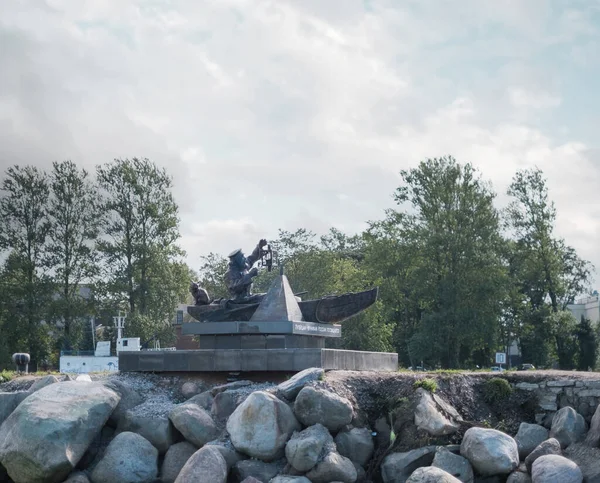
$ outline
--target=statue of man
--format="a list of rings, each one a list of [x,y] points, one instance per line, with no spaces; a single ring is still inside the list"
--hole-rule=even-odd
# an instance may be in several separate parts
[[[225,275],[225,283],[233,299],[237,302],[249,302],[252,296],[251,289],[253,278],[258,275],[258,268],[252,268],[255,262],[261,258],[264,253],[263,247],[267,245],[266,239],[261,239],[251,254],[246,258],[241,249],[237,249],[232,252],[228,256],[230,260],[228,270]]]

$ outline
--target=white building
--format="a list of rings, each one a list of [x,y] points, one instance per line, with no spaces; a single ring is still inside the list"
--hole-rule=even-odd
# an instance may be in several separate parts
[[[574,316],[578,322],[580,321],[582,316],[590,321],[593,327],[594,326],[600,323],[600,296],[598,291],[594,291],[592,295],[575,301],[575,303],[567,306],[567,308]]]

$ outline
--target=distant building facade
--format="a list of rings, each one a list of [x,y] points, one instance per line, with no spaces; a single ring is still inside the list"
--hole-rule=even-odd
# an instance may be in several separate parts
[[[575,319],[579,322],[582,316],[590,321],[592,326],[597,326],[600,322],[600,296],[598,291],[594,291],[592,295],[575,301],[575,303],[567,306],[567,309],[574,315]]]

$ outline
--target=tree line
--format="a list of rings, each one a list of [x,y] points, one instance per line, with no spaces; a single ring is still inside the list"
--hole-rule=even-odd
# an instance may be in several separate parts
[[[295,292],[306,292],[304,299],[380,287],[380,297],[374,306],[344,324],[342,340],[327,343],[348,349],[398,352],[402,365],[453,368],[489,366],[495,352],[518,342],[524,361],[543,367],[588,369],[596,366],[597,333],[588,320],[575,320],[566,307],[578,296],[588,292],[593,267],[555,233],[556,211],[541,169],[517,171],[507,192],[512,202],[504,210],[496,207],[496,192],[471,164],[461,164],[451,157],[425,159],[414,168],[401,171],[402,182],[393,195],[397,206],[385,211],[381,220],[369,221],[363,233],[346,234],[334,228],[321,237],[303,228],[293,231],[280,230],[272,242]],[[177,302],[189,302],[189,280],[197,278],[213,298],[228,296],[223,280],[228,260],[218,253],[206,253],[198,272],[186,265],[179,241],[179,216],[170,175],[148,159],[132,158],[97,166],[94,177],[71,161],[55,162],[48,173],[32,166],[8,168],[0,185],[0,248],[4,254],[0,280],[0,364],[8,365],[10,353],[27,350],[37,362],[55,359],[59,350],[91,348],[86,322],[91,315],[109,328],[118,309],[128,312],[127,332],[144,340],[156,336],[165,344],[174,340],[171,322]],[[255,281],[254,292],[265,292],[276,272],[263,272]]]

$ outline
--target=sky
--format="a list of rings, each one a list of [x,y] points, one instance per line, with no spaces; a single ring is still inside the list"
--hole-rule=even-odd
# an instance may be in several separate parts
[[[379,0],[24,0],[2,2],[0,13],[0,171],[14,164],[32,164],[48,169],[53,161],[70,159],[89,170],[117,158],[146,157],[167,169],[174,179],[174,192],[180,207],[182,245],[192,268],[199,269],[201,256],[213,251],[225,255],[239,246],[249,252],[260,238],[276,238],[278,229],[306,228],[323,235],[332,226],[350,234],[363,230],[367,220],[382,219],[385,209],[394,206],[392,194],[401,181],[400,170],[415,167],[422,159],[450,155],[476,166],[497,192],[499,208],[507,203],[505,192],[516,170],[538,166],[543,170],[558,211],[557,233],[600,270],[600,207],[598,192],[600,181],[600,88],[600,1],[502,0]]]

